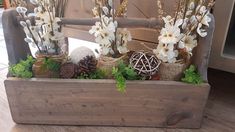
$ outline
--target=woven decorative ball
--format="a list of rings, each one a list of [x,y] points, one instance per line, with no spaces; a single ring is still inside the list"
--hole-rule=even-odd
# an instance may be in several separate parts
[[[78,66],[76,64],[70,63],[66,63],[62,65],[60,69],[60,76],[61,78],[70,79],[76,77],[78,73]]]
[[[146,77],[150,77],[151,79],[151,76],[156,74],[158,70],[161,63],[161,62],[156,56],[152,54],[147,52],[148,53],[142,52],[137,52],[133,53],[130,59],[130,66],[140,75]]]

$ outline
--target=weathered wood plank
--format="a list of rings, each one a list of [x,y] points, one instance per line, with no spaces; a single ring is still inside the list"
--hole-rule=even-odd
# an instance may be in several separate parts
[[[148,81],[133,81],[127,82],[127,93],[123,94],[116,91],[115,85],[115,81],[111,80],[72,80],[50,79],[34,79],[26,80],[10,78],[5,81],[6,90],[13,118],[16,123],[37,124],[51,124],[74,125],[92,125],[115,126],[134,126],[157,127],[184,128],[199,128],[201,123],[203,112],[207,99],[210,87],[207,83],[199,86],[185,84],[180,82]]]
[[[8,54],[9,62],[10,64],[14,64],[18,63],[21,59],[26,59],[27,55],[31,55],[31,53],[28,44],[24,41],[25,35],[25,34],[20,24],[16,21],[16,17],[18,13],[14,10],[16,9],[8,9],[3,12],[2,21],[4,36]]]

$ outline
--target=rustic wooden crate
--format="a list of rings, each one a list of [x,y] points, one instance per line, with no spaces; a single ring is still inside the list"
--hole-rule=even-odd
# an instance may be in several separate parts
[[[201,124],[204,109],[208,96],[210,88],[209,84],[205,83],[201,85],[192,85],[179,82],[169,81],[127,81],[127,93],[123,94],[119,93],[116,89],[116,85],[114,80],[80,80],[76,79],[72,80],[63,79],[41,79],[33,78],[28,80],[8,77],[5,81],[5,86],[13,119],[16,123],[25,124],[46,124],[69,125],[91,125],[114,126],[132,126],[155,127],[186,128],[199,128]],[[3,27],[7,50],[10,64],[16,64],[21,59],[25,59],[30,52],[29,48],[24,41],[24,33],[16,18],[17,14],[14,9],[10,9],[3,12]],[[193,62],[198,68],[199,73],[202,75],[204,81],[207,82],[207,70],[214,28],[214,18],[209,29],[208,27],[208,36],[199,40],[199,44],[194,54]],[[136,38],[149,36],[146,34],[135,32]],[[132,46],[138,49],[137,45]],[[83,38],[89,38],[87,35]]]
[[[123,94],[118,92],[115,87],[115,80],[80,80],[76,79],[72,80],[50,79],[31,79],[27,80],[14,78],[8,78],[5,82],[6,90],[10,106],[13,119],[16,123],[31,124],[45,124],[68,125],[91,125],[114,126],[131,126],[154,127],[187,128],[200,128],[204,108],[208,97],[210,87],[207,83],[200,85],[191,85],[179,82],[163,81],[127,81],[127,92]]]

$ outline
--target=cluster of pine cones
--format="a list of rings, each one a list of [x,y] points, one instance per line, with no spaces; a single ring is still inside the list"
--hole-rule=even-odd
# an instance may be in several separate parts
[[[74,64],[70,62],[66,63],[61,66],[60,73],[60,77],[66,79],[75,78],[80,75],[83,74],[88,74],[93,72],[96,71],[97,65],[97,59],[93,56],[86,56],[85,58],[81,60],[78,64]]]

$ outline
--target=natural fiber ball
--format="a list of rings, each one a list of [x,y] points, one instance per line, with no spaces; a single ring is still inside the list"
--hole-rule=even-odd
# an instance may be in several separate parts
[[[94,56],[95,58],[95,53],[90,49],[86,47],[83,46],[83,47],[76,48],[75,51],[74,49],[70,55],[70,58],[72,62],[72,63],[77,64],[83,59],[88,56]]]
[[[156,74],[158,70],[161,63],[161,61],[157,59],[158,58],[154,55],[150,53],[140,52],[136,52],[134,53],[133,53],[130,59],[130,66],[140,75],[146,77],[150,77],[155,74]]]
[[[64,64],[63,64],[60,69],[60,76],[61,78],[70,79],[76,77],[78,73],[78,66],[76,64],[70,63],[69,62]]]

